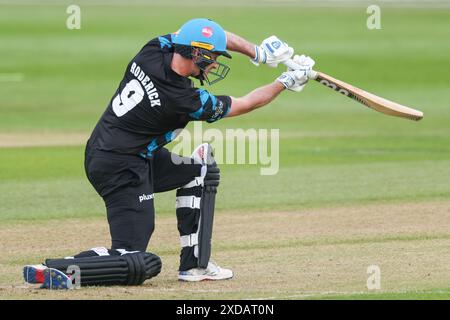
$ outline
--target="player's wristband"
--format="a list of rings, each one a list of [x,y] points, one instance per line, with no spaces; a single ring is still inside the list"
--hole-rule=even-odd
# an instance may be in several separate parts
[[[258,46],[255,45],[255,58],[249,60],[252,62],[252,63],[258,66],[259,66],[259,63],[265,64],[266,62],[266,55],[265,51]]]

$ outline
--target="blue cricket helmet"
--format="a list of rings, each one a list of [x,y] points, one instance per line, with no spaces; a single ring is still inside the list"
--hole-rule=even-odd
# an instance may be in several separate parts
[[[172,42],[175,44],[201,48],[217,54],[223,55],[228,58],[232,57],[226,50],[227,41],[224,29],[219,24],[209,19],[199,18],[197,19],[193,19],[185,23],[172,37]]]

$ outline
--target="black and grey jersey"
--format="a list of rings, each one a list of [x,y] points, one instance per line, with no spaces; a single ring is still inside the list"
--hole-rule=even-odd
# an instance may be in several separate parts
[[[153,152],[174,139],[176,131],[185,127],[189,121],[200,120],[211,122],[217,121],[227,115],[231,106],[231,98],[227,96],[216,96],[203,89],[195,88],[190,79],[179,75],[171,69],[171,63],[174,51],[171,34],[155,38],[148,42],[127,66],[124,76],[116,92],[113,96],[106,110],[98,122],[88,142],[89,148],[123,154],[131,154],[152,157]]]

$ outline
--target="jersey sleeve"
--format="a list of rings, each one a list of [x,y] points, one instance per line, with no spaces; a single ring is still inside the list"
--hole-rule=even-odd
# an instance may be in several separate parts
[[[185,112],[187,111],[188,115],[191,120],[205,121],[211,123],[221,119],[229,113],[231,109],[231,97],[223,95],[216,96],[210,93],[206,89],[201,89],[192,88],[191,90],[189,99],[184,100],[189,101],[189,105],[184,104],[184,108]]]
[[[197,93],[194,102],[194,106],[199,107],[194,111],[189,113],[189,117],[194,120],[202,120],[211,123],[221,119],[226,116],[229,112],[231,108],[231,98],[228,96],[216,96],[210,93],[204,89],[197,89],[196,92]]]

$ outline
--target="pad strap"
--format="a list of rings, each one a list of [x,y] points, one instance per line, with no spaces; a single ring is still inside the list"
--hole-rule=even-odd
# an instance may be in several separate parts
[[[204,177],[203,176],[201,177],[197,177],[193,180],[187,184],[182,187],[182,189],[190,188],[198,186],[203,186],[204,181]]]
[[[187,235],[181,236],[180,237],[180,241],[181,247],[191,247],[197,245],[198,245],[198,233],[195,233]]]
[[[176,199],[176,208],[183,208],[200,209],[201,198],[200,197],[190,196],[178,196]]]
[[[108,249],[104,247],[94,247],[96,248],[91,248],[91,250],[95,252],[98,256],[108,256],[110,255]]]

